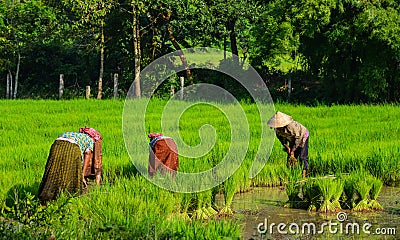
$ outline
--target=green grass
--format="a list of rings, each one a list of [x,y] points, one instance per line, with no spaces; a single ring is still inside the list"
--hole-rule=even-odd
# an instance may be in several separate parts
[[[5,216],[13,220],[17,214],[4,206],[12,207],[15,202],[15,191],[24,202],[29,195],[36,195],[43,173],[50,147],[56,137],[63,132],[76,130],[85,125],[98,129],[103,134],[103,187],[94,189],[85,195],[69,199],[63,220],[57,218],[38,227],[39,231],[29,233],[47,237],[53,233],[58,239],[79,238],[91,239],[100,238],[114,238],[130,236],[140,236],[144,238],[182,238],[191,239],[195,237],[215,239],[225,236],[239,237],[241,228],[236,222],[225,220],[216,220],[214,210],[219,211],[225,207],[227,212],[235,192],[243,192],[254,186],[273,186],[286,184],[291,175],[301,174],[301,168],[296,174],[286,167],[286,155],[277,139],[268,159],[266,154],[267,146],[260,144],[260,125],[269,130],[265,122],[261,123],[255,105],[242,103],[249,122],[250,136],[247,152],[233,152],[232,160],[237,161],[243,153],[244,160],[236,173],[223,184],[205,192],[191,194],[170,192],[157,187],[141,176],[133,165],[126,149],[122,133],[122,114],[124,102],[111,100],[73,100],[67,101],[31,100],[1,101],[0,111],[0,205]],[[369,105],[351,106],[321,106],[313,107],[278,104],[275,108],[290,115],[310,130],[310,176],[321,176],[338,173],[349,173],[355,170],[363,169],[379,179],[387,186],[400,183],[400,162],[396,159],[400,154],[400,107],[396,105],[373,106]],[[180,163],[179,170],[186,173],[204,171],[220,163],[232,144],[247,144],[243,129],[239,129],[239,137],[236,143],[230,142],[232,132],[229,126],[229,118],[217,107],[197,105],[167,119],[171,126],[163,131],[167,135],[176,136],[181,135],[184,143],[197,149],[190,151],[180,147]],[[162,100],[153,100],[148,109],[145,126],[146,132],[158,132],[162,130],[160,121],[164,105]],[[147,138],[144,132],[143,136],[131,136],[142,139],[144,144],[137,147],[133,156],[147,166]],[[249,179],[249,172],[254,159],[266,165],[255,178]],[[226,194],[227,206],[216,206],[211,202],[217,192]],[[207,221],[195,220],[189,222],[188,217],[202,216],[207,215]],[[226,105],[223,110],[232,114],[234,106]],[[21,231],[10,238],[23,238]],[[200,128],[205,124],[211,124],[214,128]],[[174,125],[173,120],[180,117],[178,126]],[[206,145],[215,139],[215,146]],[[140,100],[135,104],[145,104],[145,100]],[[182,107],[186,103],[177,103],[176,107]],[[16,204],[29,209],[28,204]],[[191,157],[186,154],[195,154],[199,157]],[[62,204],[60,199],[53,207]],[[309,198],[312,193],[305,192]]]

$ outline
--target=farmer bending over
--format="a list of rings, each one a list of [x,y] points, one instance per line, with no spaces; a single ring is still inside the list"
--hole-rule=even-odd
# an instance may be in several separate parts
[[[175,176],[177,171],[179,162],[178,161],[178,151],[177,146],[175,142],[172,138],[164,136],[158,133],[152,133],[147,135],[150,139],[149,148],[149,157],[148,172],[150,176],[154,175],[156,171],[158,171],[163,174],[168,173],[173,177]]]
[[[86,177],[94,177],[98,186],[100,183],[102,168],[102,141],[100,133],[94,129],[85,127],[86,128],[81,128],[79,132],[66,132],[60,135],[54,142],[51,147],[47,161],[44,174],[38,192],[38,196],[42,203],[45,203],[51,200],[55,200],[61,192],[65,190],[71,193],[81,192],[83,190],[87,188],[87,184]]]
[[[304,178],[308,169],[308,143],[309,131],[301,124],[293,120],[291,116],[288,115],[281,112],[277,112],[268,122],[268,126],[275,129],[277,137],[285,148],[288,155],[288,164],[293,158],[295,159],[299,158],[303,165],[303,172],[302,174]]]

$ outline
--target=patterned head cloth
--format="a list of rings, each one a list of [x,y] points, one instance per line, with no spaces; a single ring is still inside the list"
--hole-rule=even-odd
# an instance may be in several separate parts
[[[161,133],[151,133],[147,135],[149,136],[148,137],[151,139],[158,138],[156,137],[163,136]]]

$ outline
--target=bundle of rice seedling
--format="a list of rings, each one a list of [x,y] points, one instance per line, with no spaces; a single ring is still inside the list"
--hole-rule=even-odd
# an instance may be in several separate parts
[[[356,182],[354,186],[355,190],[360,198],[359,201],[353,209],[355,211],[362,211],[369,210],[370,208],[368,199],[368,195],[370,191],[372,186],[367,182],[366,178],[363,178]]]
[[[302,201],[303,203],[303,199],[301,199],[299,195],[300,193],[301,186],[299,183],[295,182],[290,182],[286,184],[286,192],[288,196],[289,199],[286,206],[288,207],[295,208],[299,208],[301,204]]]
[[[357,173],[353,172],[355,173],[352,173],[344,179],[344,192],[345,208],[350,209],[354,208],[356,204],[355,205],[355,201],[359,198],[355,189],[355,183],[358,182],[360,177],[359,177]]]
[[[383,185],[383,181],[377,178],[373,177],[371,180],[372,186],[369,194],[371,199],[369,203],[369,207],[374,210],[383,210],[383,208],[379,203],[377,200],[377,198],[381,190]]]
[[[317,185],[316,184],[314,179],[307,179],[302,188],[303,198],[309,211],[316,211],[319,207],[319,200],[321,197],[321,193]]]
[[[193,205],[193,200],[194,195],[190,193],[178,193],[177,196],[179,197],[180,203],[180,212],[183,214],[187,214],[191,205]]]
[[[225,181],[223,184],[223,193],[225,201],[225,205],[220,211],[220,213],[225,214],[232,215],[233,213],[231,206],[235,192],[236,192],[236,183],[235,174],[234,174],[226,180]]]
[[[322,202],[318,210],[320,212],[331,212],[335,210],[335,206],[332,204],[330,200],[332,199],[334,194],[335,194],[336,188],[334,181],[334,179],[328,178],[323,178],[325,179],[320,179],[316,180],[316,184],[318,187],[321,193],[322,198]]]
[[[335,188],[331,201],[332,202],[332,206],[336,212],[342,209],[339,201],[344,191],[344,180],[338,178],[334,180],[334,184]]]
[[[286,206],[293,208],[300,208],[304,207],[304,203],[302,198],[300,196],[301,188],[302,184],[297,181],[301,178],[300,177],[296,171],[290,169],[290,173],[288,177],[288,182],[286,185],[286,192],[288,196],[288,201]]]
[[[287,160],[287,167],[297,167],[298,163],[296,158],[294,156],[290,155]]]
[[[193,215],[192,217],[196,219],[202,219],[204,220],[209,218],[218,213],[211,206],[212,192],[211,190],[207,190],[199,193],[196,193],[197,197],[197,207],[195,211],[194,210]]]
[[[238,180],[237,178],[238,183],[237,187],[237,191],[240,193],[246,192],[250,190],[251,184],[251,180],[249,177],[249,171],[250,167],[246,167],[244,164],[237,170]]]
[[[203,211],[204,211],[209,215],[207,216],[211,217],[217,214],[218,213],[212,206],[212,199],[213,191],[211,190],[207,190],[204,195],[203,204]]]

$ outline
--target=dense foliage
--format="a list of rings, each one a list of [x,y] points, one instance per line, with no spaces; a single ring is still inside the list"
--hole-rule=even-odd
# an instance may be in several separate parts
[[[308,102],[387,102],[400,101],[400,3],[396,0],[330,0],[326,1],[308,0],[280,0],[260,1],[256,0],[222,1],[194,0],[190,1],[104,0],[55,1],[51,0],[0,0],[0,97],[6,97],[7,75],[11,79],[13,91],[7,96],[18,98],[56,98],[58,94],[58,84],[59,74],[65,74],[65,97],[82,97],[86,85],[91,85],[96,94],[101,79],[104,98],[112,96],[112,74],[118,73],[120,94],[126,93],[135,78],[135,70],[142,68],[158,57],[175,50],[192,47],[214,47],[227,50],[239,56],[232,61],[240,67],[245,60],[258,70],[268,85],[274,97],[287,100],[287,83],[291,79],[293,89],[289,100]],[[210,82],[227,86],[230,82],[218,83],[220,76],[193,71],[181,74],[187,75],[186,84],[201,82]]]

